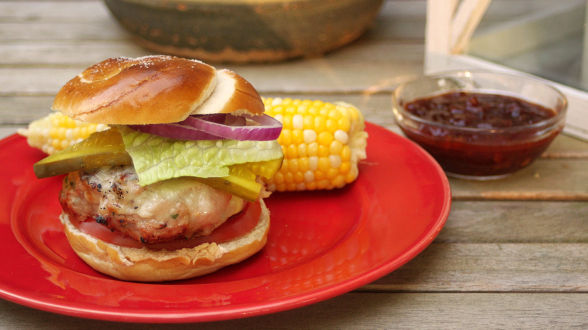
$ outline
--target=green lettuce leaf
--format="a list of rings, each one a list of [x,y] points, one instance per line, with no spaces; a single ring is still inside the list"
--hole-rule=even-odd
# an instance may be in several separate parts
[[[173,178],[188,176],[205,178],[214,177],[225,177],[229,175],[229,166],[237,164],[270,160],[282,157],[281,147],[277,141],[202,140],[198,141],[175,140],[141,132],[123,126],[119,128],[126,150],[133,160],[133,164],[138,175],[140,185],[146,185]]]

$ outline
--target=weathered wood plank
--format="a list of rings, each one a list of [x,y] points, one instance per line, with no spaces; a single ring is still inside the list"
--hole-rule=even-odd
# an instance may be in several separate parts
[[[516,243],[588,243],[588,202],[547,202],[495,201],[458,201],[453,201],[451,212],[446,224],[434,242],[441,243]]]
[[[101,61],[109,57],[127,56],[128,57],[137,57],[151,54],[150,52],[134,44],[127,41],[116,40],[100,41],[76,41],[35,41],[9,42],[3,45],[0,49],[0,65],[7,66],[40,66],[49,67],[54,66],[82,68]]]
[[[6,21],[27,23],[43,21],[52,22],[62,22],[66,21],[73,22],[83,22],[90,23],[101,22],[106,18],[110,18],[110,13],[101,0],[79,1],[77,0],[64,2],[62,1],[13,1],[0,1],[0,22],[6,22]]]
[[[50,113],[50,108],[53,103],[54,95],[48,95],[46,96],[0,96],[0,120],[1,124],[18,124],[23,125],[27,124],[33,120],[40,118]]]
[[[78,74],[83,68],[19,68],[7,67],[9,68],[0,68],[0,95],[6,95],[17,94],[15,95],[40,94],[52,95],[56,94],[63,84]]]
[[[37,40],[125,40],[130,39],[130,35],[111,18],[107,17],[103,21],[93,24],[88,24],[85,22],[40,22],[28,23],[0,22],[0,41],[5,42],[10,41]]]
[[[544,158],[588,158],[588,143],[574,137],[568,135],[560,134],[552,143],[544,153],[542,156]]]
[[[115,323],[69,317],[32,309],[0,300],[0,317],[3,321],[3,328],[10,329],[102,329],[114,326],[118,329],[130,330],[141,329],[149,330],[162,329],[237,329],[389,329],[393,328],[454,329],[500,328],[553,329],[586,328],[586,315],[588,311],[588,294],[562,294],[540,293],[528,294],[512,293],[508,294],[480,293],[461,294],[457,293],[397,293],[391,294],[354,292],[308,306],[283,312],[257,317],[209,323],[193,324],[170,324],[172,325]]]
[[[477,199],[520,200],[588,200],[588,159],[539,159],[528,167],[515,173],[507,178],[499,180],[482,182],[457,179],[450,179],[453,199]]]
[[[547,291],[552,292],[559,291],[588,292],[588,244],[584,243],[558,244],[560,243],[522,244],[513,243],[477,244],[433,243],[420,255],[396,271],[367,286],[366,289],[379,290],[422,291]]]
[[[13,126],[7,126],[9,127],[4,126],[0,126],[0,139],[2,139],[17,132],[18,128],[22,128],[21,127]]]

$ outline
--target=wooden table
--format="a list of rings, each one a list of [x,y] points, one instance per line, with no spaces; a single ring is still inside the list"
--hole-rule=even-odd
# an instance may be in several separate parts
[[[333,299],[298,309],[260,317],[198,325],[202,328],[423,328],[427,327],[450,328],[551,328],[588,327],[588,143],[561,134],[538,161],[528,168],[506,179],[494,182],[476,182],[450,180],[453,193],[452,211],[445,227],[432,245],[416,258],[398,270],[366,286]],[[30,2],[1,0],[0,5],[0,137],[6,137],[32,120],[47,114],[53,96],[62,84],[88,65],[111,56],[139,56],[149,53],[134,44],[128,34],[116,24],[100,1],[48,1]],[[269,65],[249,65],[229,66],[253,82],[262,95],[348,101],[360,107],[368,120],[398,132],[391,113],[390,92],[397,83],[422,73],[425,1],[387,1],[373,28],[360,41],[324,57]],[[189,329],[196,325],[149,325],[123,324],[81,319],[39,311],[0,300],[0,327],[9,329],[74,328],[99,329],[109,326],[131,329]],[[497,12],[489,11],[490,16],[508,13],[509,7]],[[523,0],[510,2],[520,7]]]

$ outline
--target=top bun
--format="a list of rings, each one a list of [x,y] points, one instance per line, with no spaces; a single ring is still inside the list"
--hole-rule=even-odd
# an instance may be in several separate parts
[[[192,114],[228,113],[233,112],[238,113],[261,114],[265,110],[260,96],[252,85],[242,77],[229,70],[217,70],[213,67],[199,61],[169,56],[147,56],[139,58],[109,58],[88,68],[63,86],[56,96],[52,108],[78,120],[96,123],[129,125],[171,123],[182,121]]]

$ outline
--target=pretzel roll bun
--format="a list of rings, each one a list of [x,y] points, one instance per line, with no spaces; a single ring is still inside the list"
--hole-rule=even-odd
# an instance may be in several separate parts
[[[231,264],[237,263],[251,256],[263,248],[266,243],[269,230],[269,211],[261,199],[260,201],[261,211],[257,225],[253,229],[244,235],[222,243],[203,243],[192,248],[185,248],[171,251],[165,250],[152,250],[145,248],[135,248],[115,245],[96,238],[77,229],[70,221],[70,217],[67,212],[63,212],[60,217],[67,238],[71,246],[78,256],[94,269],[100,272],[123,280],[145,282],[156,282],[185,279],[207,274]]]
[[[109,58],[88,68],[65,84],[55,97],[52,109],[78,120],[95,123],[131,125],[172,123],[182,121],[192,114],[243,112],[253,114],[261,114],[265,110],[261,98],[253,86],[242,77],[229,70],[217,70],[213,67],[200,61],[169,56],[158,55],[138,58]]]

